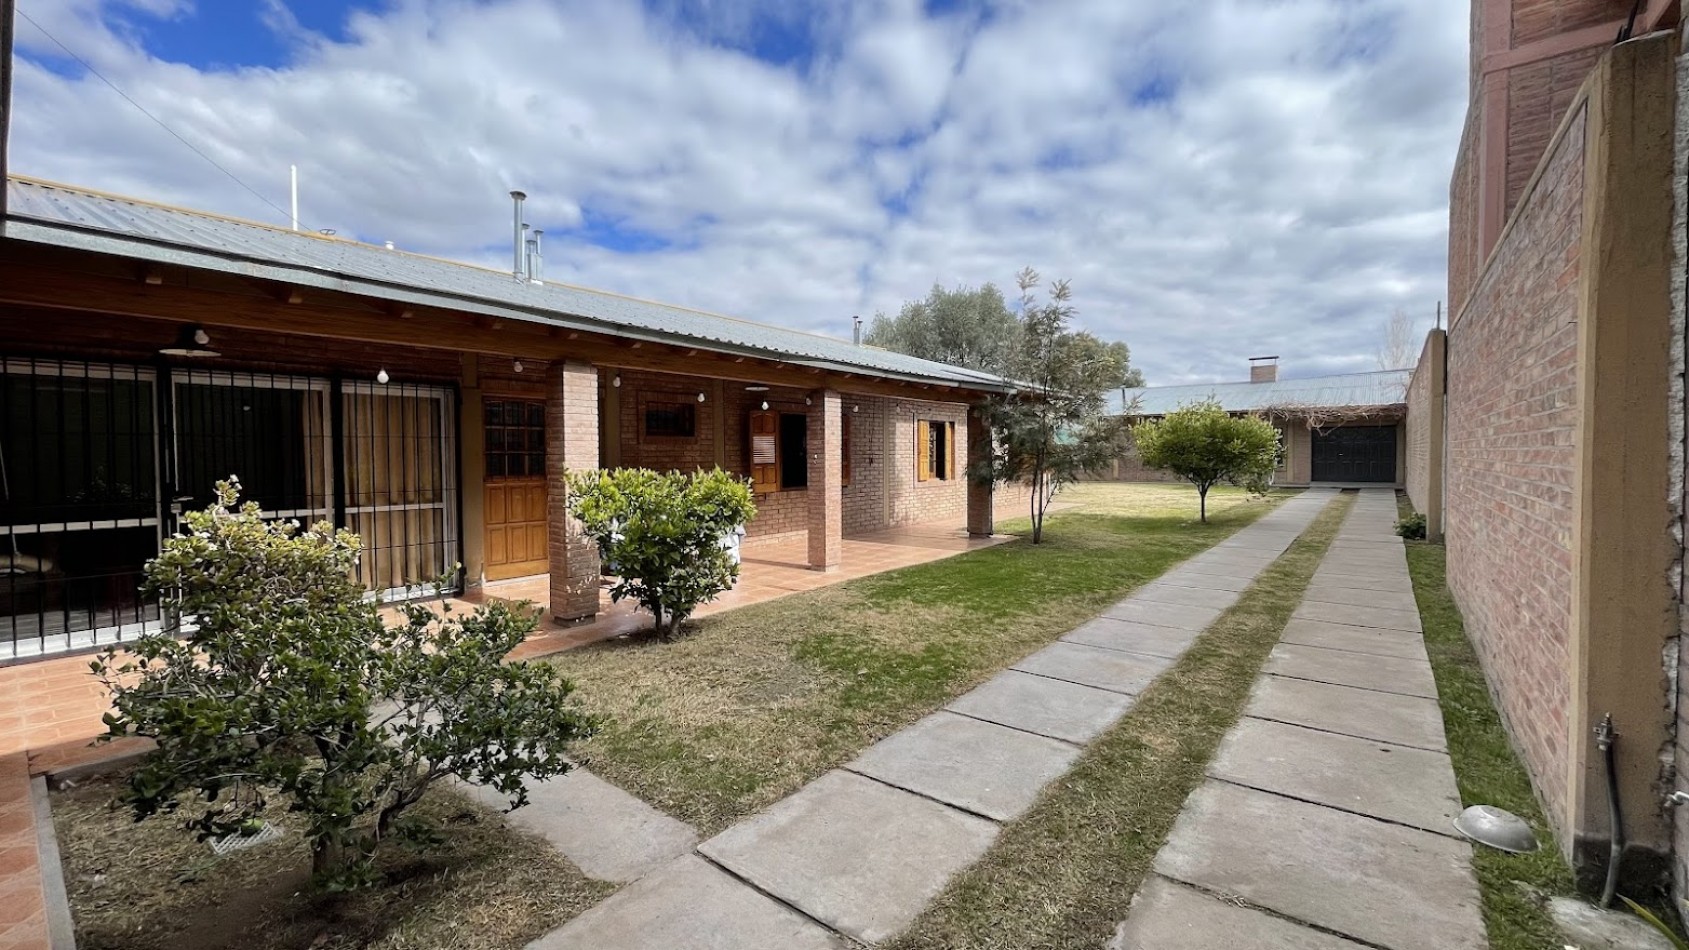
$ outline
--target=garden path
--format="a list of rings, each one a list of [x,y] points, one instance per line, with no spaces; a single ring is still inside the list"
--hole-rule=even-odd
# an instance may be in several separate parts
[[[1402,542],[1391,533],[1397,504],[1393,491],[1367,490],[1357,500],[1258,680],[1249,704],[1209,765],[1207,781],[1193,792],[1110,946],[1111,950],[1190,950],[1226,945],[1232,950],[1363,950],[1481,950],[1487,946],[1469,845],[1451,826],[1461,806]]]
[[[579,917],[530,945],[531,950],[669,948],[830,948],[882,942],[906,927],[958,872],[980,858],[1003,825],[1029,808],[1044,787],[1065,772],[1089,742],[1126,714],[1139,694],[1176,660],[1307,527],[1336,493],[1312,489],[1169,572],[941,710],[872,746],[844,767],[827,773],[780,802],[661,865]]]

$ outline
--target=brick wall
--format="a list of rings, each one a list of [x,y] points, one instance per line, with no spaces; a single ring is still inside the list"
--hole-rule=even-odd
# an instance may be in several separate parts
[[[1567,640],[1574,582],[1571,543],[1575,451],[1578,285],[1584,187],[1585,109],[1581,108],[1544,162],[1543,174],[1523,196],[1520,207],[1450,334],[1446,498],[1448,579],[1510,731],[1553,816],[1565,815],[1569,701]]]
[[[1407,391],[1407,416],[1403,424],[1403,483],[1414,509],[1427,517],[1428,539],[1440,541],[1442,529],[1445,427],[1446,349],[1444,332],[1439,328],[1428,333]]]
[[[1508,92],[1506,181],[1504,213],[1510,214],[1517,204],[1550,141],[1591,69],[1607,47],[1603,45],[1575,51],[1511,69],[1505,75]]]
[[[1482,266],[1485,250],[1481,247],[1478,223],[1478,205],[1481,185],[1478,150],[1480,142],[1481,114],[1477,108],[1468,110],[1456,157],[1450,188],[1450,221],[1448,267],[1448,304],[1451,315],[1459,313]]]
[[[619,465],[664,470],[693,470],[717,465],[716,426],[722,427],[720,464],[727,472],[749,475],[747,417],[766,401],[771,411],[807,415],[809,391],[775,386],[764,392],[748,392],[742,383],[723,381],[719,401],[712,380],[668,374],[621,370],[621,386],[603,385],[604,397],[619,402]],[[958,469],[965,467],[965,404],[842,393],[841,415],[849,419],[852,478],[841,490],[842,528],[847,535],[936,520],[962,520],[966,510],[966,483],[962,477],[918,482],[915,465],[915,419],[955,422]],[[808,488],[757,494],[758,515],[747,528],[747,536],[760,542],[792,539],[808,531]],[[644,431],[644,408],[653,402],[695,403],[695,434],[690,438],[650,436]],[[999,509],[1025,497],[1000,488]],[[707,401],[696,405],[697,393],[705,392]]]

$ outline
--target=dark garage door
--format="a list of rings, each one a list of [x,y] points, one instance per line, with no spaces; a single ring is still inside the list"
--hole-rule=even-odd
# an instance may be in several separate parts
[[[1397,439],[1395,426],[1347,426],[1314,432],[1312,442],[1312,480],[1319,482],[1371,482],[1392,483],[1396,482],[1396,459]]]

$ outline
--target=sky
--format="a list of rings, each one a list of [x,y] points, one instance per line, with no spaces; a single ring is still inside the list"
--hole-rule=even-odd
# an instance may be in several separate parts
[[[1151,385],[1247,379],[1247,357],[1279,354],[1283,377],[1376,370],[1389,314],[1403,308],[1427,330],[1446,287],[1447,185],[1467,101],[1467,0],[1018,0],[18,0],[19,9],[172,130],[167,132],[28,22],[19,20],[11,170],[18,173],[284,225],[290,164],[299,166],[303,226],[489,266],[508,267],[512,188],[528,193],[528,221],[546,231],[545,277],[848,338],[852,316],[891,312],[932,288],[996,284],[1011,294],[1020,268],[1071,281],[1080,328],[1126,342]],[[234,174],[233,181],[171,132]]]

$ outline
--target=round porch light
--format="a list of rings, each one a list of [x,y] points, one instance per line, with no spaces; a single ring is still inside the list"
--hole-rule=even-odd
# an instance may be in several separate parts
[[[193,325],[182,326],[176,342],[157,351],[163,355],[167,355],[194,358],[213,358],[222,355],[218,351],[210,349],[210,336],[203,328]]]
[[[386,385],[390,381],[390,377],[385,368],[381,368],[376,375],[375,379],[380,384]]]
[[[513,372],[520,375],[524,370],[524,365],[520,359],[515,359],[513,362]]]
[[[622,385],[622,380],[618,372],[613,378],[612,382],[612,386],[619,389]]]
[[[767,411],[769,408],[769,403],[766,401],[762,401],[760,405],[760,410]]]
[[[706,394],[701,391],[697,393],[697,400],[700,404],[706,402]]]

